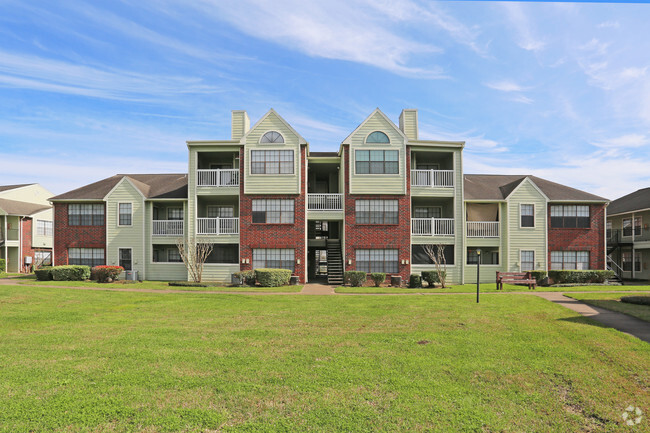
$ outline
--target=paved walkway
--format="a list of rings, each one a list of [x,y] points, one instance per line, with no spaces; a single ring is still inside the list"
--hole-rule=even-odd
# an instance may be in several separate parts
[[[564,294],[559,292],[537,292],[532,294],[567,308],[607,326],[628,334],[650,343],[650,323],[634,317],[621,313],[589,305],[583,302],[564,296]]]
[[[336,294],[334,290],[335,286],[330,285],[318,284],[305,284],[300,294],[311,295],[334,295]]]

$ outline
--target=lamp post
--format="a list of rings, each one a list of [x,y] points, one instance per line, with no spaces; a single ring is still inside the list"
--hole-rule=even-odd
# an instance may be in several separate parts
[[[476,250],[477,256],[477,287],[476,298],[476,302],[479,303],[480,282],[480,268],[481,254],[481,250],[480,248]]]

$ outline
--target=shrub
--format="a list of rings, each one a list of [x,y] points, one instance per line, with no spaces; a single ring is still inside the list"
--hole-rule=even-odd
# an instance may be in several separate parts
[[[90,275],[90,267],[81,265],[66,265],[62,266],[56,266],[51,268],[52,276],[54,281],[81,281],[89,279]]]
[[[548,272],[548,276],[557,284],[574,284],[597,283],[601,283],[614,276],[614,272],[609,270],[552,270]]]
[[[421,275],[423,281],[427,282],[430,287],[433,287],[433,285],[441,282],[437,271],[423,271],[422,270]],[[442,270],[444,271],[441,271],[442,276],[446,279],[446,271]]]
[[[236,278],[238,278],[241,284],[244,284],[250,286],[254,286],[256,282],[256,278],[255,271],[253,270],[247,270],[245,271],[235,272],[234,274]]]
[[[41,267],[41,268],[34,271],[37,280],[42,281],[49,281],[53,279],[52,272],[52,267]]]
[[[632,303],[630,304],[646,305],[650,306],[650,296],[625,296],[621,297],[621,302]]]
[[[410,276],[409,283],[409,287],[412,288],[422,288],[422,277],[419,275],[415,274],[411,274]]]
[[[536,279],[537,286],[538,285],[542,285],[543,280],[546,278],[547,274],[547,272],[545,271],[529,271],[531,272],[531,276]]]
[[[366,281],[367,276],[365,271],[346,271],[344,274],[344,282],[349,284],[354,287],[361,287]]]
[[[277,287],[286,285],[289,283],[291,276],[291,271],[287,269],[278,269],[265,268],[261,269],[255,269],[255,278],[261,286],[266,287]]]
[[[384,273],[371,273],[370,276],[373,281],[375,285],[375,287],[379,287],[385,280],[386,278],[386,274]]]
[[[4,273],[6,270],[6,260],[4,259],[0,259],[0,273]]]
[[[205,283],[201,283],[186,281],[170,281],[172,282],[168,282],[168,286],[187,287],[209,287],[209,285]]]
[[[96,266],[91,269],[90,280],[96,280],[101,283],[109,282],[115,280],[124,270],[124,268],[120,266],[113,266],[99,265],[101,266]]]

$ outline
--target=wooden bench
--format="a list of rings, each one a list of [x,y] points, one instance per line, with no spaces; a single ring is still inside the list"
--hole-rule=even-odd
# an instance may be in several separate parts
[[[530,272],[500,272],[496,271],[496,286],[497,290],[503,290],[503,284],[523,285],[527,285],[529,289],[535,290],[537,282]]]

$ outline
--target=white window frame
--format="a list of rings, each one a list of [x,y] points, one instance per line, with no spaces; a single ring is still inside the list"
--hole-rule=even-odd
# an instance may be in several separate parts
[[[173,206],[175,207],[170,207],[166,208],[166,214],[167,220],[172,220],[170,217],[170,211],[173,210],[180,210],[181,215],[181,219],[175,221],[182,221],[184,220],[184,216],[183,207]]]
[[[416,208],[423,209],[439,209],[439,211],[440,217],[431,217],[434,218],[443,218],[442,213],[442,206],[425,206],[415,205],[417,206],[413,206],[412,213],[412,218],[422,218],[420,217],[415,216],[415,210]]]
[[[133,248],[131,247],[118,247],[117,250],[117,256],[118,266],[121,266],[120,261],[120,250],[130,250],[131,263],[131,267],[130,271],[132,271],[134,268],[134,263]],[[126,268],[125,271],[127,271]]]
[[[118,202],[117,207],[117,226],[120,227],[132,227],[133,225],[133,203],[131,202]],[[124,204],[126,204],[130,205],[130,224],[121,224],[120,219],[121,211],[120,207]]]
[[[380,176],[399,177],[401,174],[401,152],[399,149],[387,148],[364,148],[360,149],[354,149],[354,157],[352,162],[354,175],[357,176]],[[398,173],[356,173],[357,151],[370,151],[368,152],[377,151],[393,151],[397,152],[397,161]],[[384,158],[384,164],[386,161]],[[375,144],[380,144],[378,143],[372,143]]]
[[[183,263],[182,257],[178,248],[170,247],[165,249],[166,257],[166,263]],[[170,251],[172,252],[174,251],[178,253],[178,256],[180,260],[176,261],[171,261],[170,258]]]
[[[295,177],[300,169],[300,164],[296,165],[296,153],[295,149],[279,148],[264,148],[262,149],[250,149],[248,153],[249,160],[248,167],[248,175],[253,176],[268,176]],[[292,173],[253,173],[253,168],[252,154],[256,151],[264,152],[269,151],[285,151],[293,153],[293,160]],[[262,146],[273,145],[277,145],[277,143],[267,143],[259,145]]]
[[[207,218],[235,218],[235,214],[234,210],[235,206],[233,205],[207,205],[206,208],[206,212]],[[212,209],[220,209],[222,208],[227,208],[232,209],[233,213],[232,211],[233,216],[231,217],[219,217],[209,216],[209,210]]]
[[[535,211],[536,211],[534,203],[520,203],[519,206],[519,228],[524,229],[532,229],[536,228],[535,219]],[[527,226],[522,226],[522,217],[524,216],[522,212],[522,207],[525,206],[532,206],[533,210],[532,214],[533,220],[533,225],[529,227]]]
[[[39,236],[48,237],[52,237],[53,235],[53,221],[47,220],[37,219],[36,222],[36,235]],[[39,225],[43,225],[40,228]],[[49,222],[49,226],[48,228],[48,224]],[[41,233],[41,229],[42,227],[42,231]]]
[[[535,270],[535,250],[520,250],[519,259],[519,267],[521,272],[531,271]],[[533,263],[532,269],[524,269],[523,266],[522,256],[524,252],[532,252],[533,258],[532,264]]]
[[[263,133],[260,136],[259,141],[258,139],[258,144],[265,146],[266,145],[273,145],[286,144],[286,140],[284,136],[280,131],[276,130],[268,130]],[[263,143],[262,140],[263,137],[270,132],[272,132],[276,133],[282,137],[282,142],[273,142]]]

